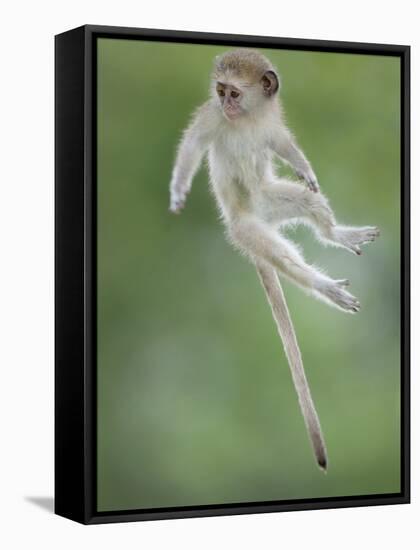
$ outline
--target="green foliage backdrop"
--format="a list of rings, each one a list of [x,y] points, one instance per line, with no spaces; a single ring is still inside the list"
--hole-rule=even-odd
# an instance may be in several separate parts
[[[98,510],[110,510],[399,492],[400,452],[400,328],[399,321],[400,249],[399,59],[390,57],[273,50],[265,51],[281,73],[283,100],[289,124],[311,162],[339,220],[351,224],[375,224],[381,228],[381,238],[359,258],[341,250],[322,247],[305,228],[290,233],[303,247],[307,259],[325,268],[335,278],[349,277],[353,292],[363,303],[360,314],[353,316],[334,310],[285,283],[285,291],[329,450],[330,467],[326,476],[315,465],[282,347],[254,269],[227,244],[208,185],[205,166],[198,173],[185,211],[179,218],[168,213],[168,186],[176,145],[193,109],[206,99],[213,56],[227,49],[211,46],[100,39],[98,55]]]

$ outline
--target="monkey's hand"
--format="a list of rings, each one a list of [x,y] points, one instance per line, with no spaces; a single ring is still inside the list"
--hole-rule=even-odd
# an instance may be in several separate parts
[[[296,174],[298,178],[303,179],[306,183],[310,191],[315,192],[315,193],[319,191],[319,185],[315,174],[311,168],[309,168],[303,171],[297,170],[296,169]]]
[[[172,213],[176,214],[180,214],[185,205],[187,195],[185,193],[181,194],[177,192],[172,192],[171,195],[169,211]]]

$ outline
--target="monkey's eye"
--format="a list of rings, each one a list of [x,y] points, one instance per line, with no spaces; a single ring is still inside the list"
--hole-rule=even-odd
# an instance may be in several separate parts
[[[234,98],[238,98],[240,94],[238,93],[240,92],[235,91],[231,91],[231,97]]]
[[[219,96],[224,97],[225,95],[225,93],[223,89],[218,89],[217,92]]]

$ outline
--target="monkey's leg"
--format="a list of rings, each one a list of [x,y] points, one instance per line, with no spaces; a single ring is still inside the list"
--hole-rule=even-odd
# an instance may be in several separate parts
[[[316,232],[321,241],[344,248],[358,255],[362,254],[359,246],[374,241],[379,235],[379,230],[375,227],[368,226],[364,227],[349,227],[337,224],[334,214],[325,196],[320,193],[313,193],[301,185],[283,180],[267,185],[261,190],[265,198],[264,205],[266,219],[271,222],[281,224],[293,219],[309,222]]]
[[[298,285],[309,291],[316,296],[332,304],[345,311],[354,313],[359,310],[360,305],[356,298],[342,288],[348,285],[348,280],[334,280],[318,271],[312,266],[306,263],[295,246],[285,238],[278,234],[276,230],[253,215],[244,215],[232,222],[229,229],[230,238],[237,247],[254,261],[261,259],[269,263],[282,274]]]
[[[299,403],[311,443],[318,463],[325,472],[327,468],[327,453],[318,416],[313,402],[309,386],[306,378],[301,355],[292,321],[288,309],[282,288],[275,271],[270,265],[264,262],[258,261],[256,266],[260,279],[265,291],[285,350],[292,376],[293,381],[298,397]]]

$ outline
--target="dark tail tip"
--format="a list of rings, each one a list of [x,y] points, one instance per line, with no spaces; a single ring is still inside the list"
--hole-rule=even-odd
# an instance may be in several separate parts
[[[326,473],[327,469],[327,461],[325,457],[322,457],[318,459],[318,464],[321,469]]]

